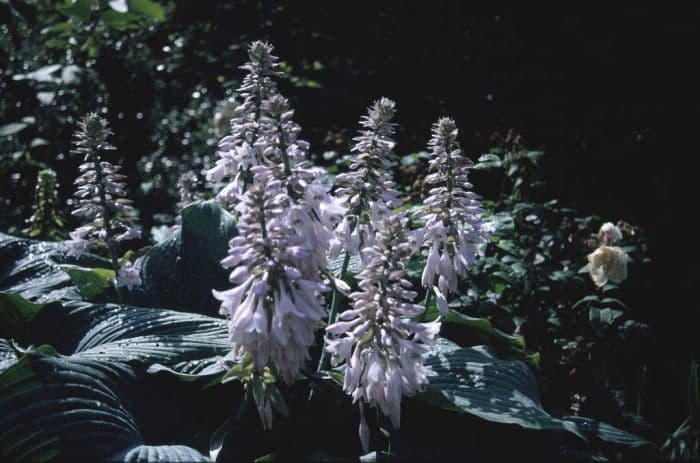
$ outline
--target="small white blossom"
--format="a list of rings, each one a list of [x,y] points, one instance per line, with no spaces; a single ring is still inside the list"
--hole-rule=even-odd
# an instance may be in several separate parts
[[[140,270],[129,262],[126,262],[119,271],[117,278],[117,286],[119,287],[126,286],[130,290],[135,286],[140,286],[142,282],[140,275]]]
[[[479,254],[478,245],[486,241],[492,228],[482,220],[483,209],[468,180],[468,174],[472,162],[464,155],[457,142],[458,130],[453,120],[448,118],[441,118],[433,126],[432,131],[433,135],[429,143],[433,156],[429,165],[429,173],[424,181],[430,188],[429,195],[424,202],[425,208],[416,213],[416,218],[425,220],[423,235],[425,242],[429,247],[428,258],[421,277],[421,284],[429,290],[433,287],[437,298],[437,304],[441,314],[446,315],[448,310],[446,297],[457,290],[458,279],[466,277],[469,269],[475,262]]]
[[[594,283],[598,286],[603,286],[609,282],[620,283],[627,277],[627,265],[629,260],[628,256],[622,248],[614,246],[601,246],[592,253],[587,256],[589,263],[589,273]]]
[[[329,335],[325,349],[333,355],[332,360],[336,363],[345,361],[344,391],[352,396],[354,402],[360,402],[361,411],[363,402],[377,408],[390,418],[395,428],[400,428],[401,399],[403,395],[413,395],[428,383],[427,377],[432,374],[423,364],[422,354],[426,352],[426,344],[433,343],[440,329],[440,322],[423,323],[413,322],[413,318],[425,311],[425,307],[412,303],[416,295],[406,277],[405,264],[416,248],[405,231],[405,220],[399,215],[390,215],[380,223],[376,238],[364,251],[367,257],[367,263],[357,276],[360,290],[349,295],[353,302],[352,307],[339,315],[339,320],[325,328]],[[363,446],[368,451],[368,432],[363,413],[359,430]]]
[[[598,234],[601,239],[607,244],[612,244],[621,240],[622,240],[623,236],[621,231],[619,227],[610,222],[605,222],[601,227]]]

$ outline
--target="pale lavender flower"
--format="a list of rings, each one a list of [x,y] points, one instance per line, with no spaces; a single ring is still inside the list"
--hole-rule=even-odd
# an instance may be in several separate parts
[[[275,179],[272,171],[263,165],[252,168],[253,180],[245,194],[239,194],[241,216],[238,224],[239,234],[230,241],[229,254],[221,261],[224,267],[233,269],[229,278],[235,287],[225,291],[213,291],[215,297],[222,302],[221,312],[229,316],[229,334],[231,342],[241,350],[251,354],[256,371],[261,375],[268,363],[274,364],[285,383],[290,383],[308,358],[308,347],[314,342],[314,330],[325,311],[320,304],[320,293],[326,289],[316,278],[306,278],[297,263],[309,258],[311,254],[297,234],[284,223],[286,212],[291,203],[288,193],[280,180]]]
[[[90,226],[83,226],[85,227],[80,227],[74,231],[69,233],[71,239],[64,242],[68,248],[68,254],[78,258],[84,253],[85,253],[91,242],[84,237],[94,229]]]
[[[332,362],[346,362],[343,390],[352,396],[354,402],[366,403],[373,407],[377,407],[390,418],[394,427],[398,429],[400,424],[401,399],[403,395],[413,395],[425,386],[431,373],[423,364],[422,354],[427,351],[426,345],[433,343],[440,329],[440,322],[420,323],[411,320],[425,311],[423,306],[412,303],[416,295],[406,277],[405,264],[417,247],[405,230],[405,219],[398,214],[385,217],[379,225],[376,238],[370,246],[363,249],[368,261],[357,276],[360,290],[349,295],[353,302],[352,308],[339,315],[339,320],[326,328],[328,339],[325,349],[332,354]],[[359,430],[363,445],[367,451],[367,429],[363,417]]]
[[[118,287],[126,286],[130,290],[135,286],[140,286],[142,282],[140,275],[140,270],[129,262],[126,262],[119,271],[118,274],[116,283]]]
[[[395,103],[387,98],[381,98],[368,109],[368,114],[360,120],[361,129],[359,135],[353,139],[356,143],[352,151],[358,154],[350,166],[350,171],[336,176],[336,180],[339,186],[336,193],[342,206],[348,208],[348,213],[336,229],[336,233],[341,243],[332,250],[332,254],[337,255],[343,247],[349,254],[353,254],[363,247],[372,243],[377,223],[390,214],[390,210],[401,205],[399,194],[396,190],[391,173],[395,142],[392,137],[395,131],[395,124],[391,122],[395,113]]]
[[[249,61],[240,67],[248,72],[244,79],[237,96],[243,102],[233,110],[233,116],[230,121],[231,133],[219,141],[218,159],[214,167],[208,170],[206,174],[208,180],[217,183],[227,177],[231,179],[227,186],[220,191],[217,197],[223,202],[229,203],[235,200],[237,193],[243,192],[247,184],[251,181],[249,169],[261,162],[260,153],[256,146],[256,142],[260,134],[260,119],[263,101],[276,93],[277,89],[273,78],[280,76],[278,58],[272,54],[273,47],[265,42],[255,41],[250,46],[248,50]]]
[[[299,261],[297,266],[307,278],[315,278],[321,270],[326,268],[326,255],[335,237],[332,229],[345,212],[329,192],[331,187],[328,183],[326,169],[313,167],[307,159],[309,146],[307,142],[298,138],[301,127],[292,120],[294,112],[290,107],[288,100],[280,95],[274,95],[263,102],[260,123],[260,136],[255,144],[261,155],[261,164],[269,167],[275,178],[281,181],[290,198],[290,204],[285,213],[284,223],[294,230],[306,249],[310,250],[310,255]]]
[[[130,200],[126,198],[125,176],[119,173],[121,167],[104,160],[102,155],[115,149],[107,140],[111,133],[106,120],[91,112],[79,122],[79,129],[76,133],[76,147],[73,152],[84,157],[84,161],[79,167],[81,174],[75,181],[77,202],[72,214],[83,219],[86,223],[70,234],[71,240],[66,242],[71,253],[77,256],[83,253],[89,245],[98,244],[112,246],[114,241],[121,241],[140,237],[140,233],[133,225],[133,219],[127,216],[133,211]]]
[[[491,226],[483,221],[481,205],[468,180],[469,170],[472,164],[459,147],[457,140],[458,130],[453,120],[449,118],[441,118],[433,125],[431,138],[429,145],[433,155],[429,165],[429,173],[424,181],[430,188],[429,195],[424,202],[425,207],[416,214],[416,219],[425,220],[423,239],[429,248],[427,261],[422,274],[421,282],[423,286],[436,293],[438,309],[444,315],[448,313],[447,296],[457,290],[458,279],[466,277],[469,269],[479,256],[479,245],[486,242],[491,231]]]

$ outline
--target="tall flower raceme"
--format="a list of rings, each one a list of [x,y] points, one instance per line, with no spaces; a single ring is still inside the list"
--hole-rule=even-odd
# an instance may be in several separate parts
[[[314,331],[324,312],[320,302],[320,293],[327,288],[316,279],[305,278],[297,264],[300,260],[309,258],[310,252],[296,233],[285,224],[285,209],[290,203],[288,193],[280,180],[274,178],[272,170],[264,166],[256,166],[251,169],[253,181],[245,194],[239,194],[238,210],[242,213],[238,223],[239,234],[230,241],[229,253],[221,263],[226,268],[233,268],[229,280],[236,286],[226,291],[213,291],[215,297],[222,302],[221,312],[229,316],[229,333],[231,341],[239,352],[251,355],[255,371],[262,377],[266,366],[272,364],[285,382],[290,383],[308,358],[308,347],[314,342]]]
[[[82,219],[84,224],[69,234],[71,239],[66,242],[70,254],[78,257],[91,246],[100,245],[107,247],[115,273],[117,286],[133,286],[138,281],[132,269],[120,271],[118,260],[118,243],[124,241],[140,237],[140,231],[134,227],[134,220],[127,215],[133,211],[131,200],[127,199],[125,176],[119,173],[121,167],[104,160],[104,155],[116,149],[107,141],[111,133],[106,120],[93,113],[89,113],[79,123],[79,129],[76,133],[74,153],[82,156],[84,161],[79,167],[81,175],[75,180],[77,204],[71,214]]]
[[[64,233],[60,230],[65,225],[58,208],[58,185],[56,172],[51,169],[40,170],[37,176],[37,183],[35,191],[35,199],[32,207],[33,213],[27,221],[28,226],[23,232],[28,236],[34,238],[57,238]]]
[[[479,255],[479,245],[487,240],[491,232],[491,225],[483,221],[481,205],[468,180],[468,174],[472,163],[461,150],[457,141],[458,131],[454,120],[448,118],[441,118],[432,126],[432,137],[428,144],[433,156],[429,164],[429,173],[424,181],[430,188],[428,195],[424,202],[425,207],[416,213],[416,218],[425,220],[424,235],[424,243],[429,247],[428,258],[421,277],[421,284],[428,289],[428,296],[433,291],[441,314],[446,315],[448,311],[447,295],[457,290],[458,278],[466,278],[469,269],[474,263]]]
[[[263,102],[278,91],[273,78],[280,76],[278,58],[272,54],[273,47],[266,42],[254,41],[248,49],[249,61],[240,67],[248,72],[239,88],[237,98],[243,102],[233,110],[233,116],[230,121],[231,133],[219,141],[218,158],[215,166],[207,171],[207,179],[217,183],[228,177],[230,181],[217,195],[222,202],[231,202],[236,199],[236,195],[244,190],[251,180],[250,167],[260,164],[260,154],[256,142],[260,134],[260,120]]]
[[[376,237],[364,251],[368,262],[357,276],[360,290],[349,295],[353,302],[352,307],[339,315],[339,320],[325,328],[329,336],[325,349],[332,354],[332,361],[338,363],[344,361],[346,365],[343,389],[360,405],[361,417],[359,432],[363,447],[367,452],[369,445],[369,432],[364,416],[364,403],[377,408],[391,420],[395,429],[400,427],[401,400],[403,395],[413,395],[427,384],[431,371],[424,366],[422,356],[427,350],[426,346],[433,343],[440,330],[440,322],[421,323],[411,320],[425,311],[425,307],[412,303],[417,294],[411,290],[411,284],[406,278],[406,262],[419,246],[405,230],[406,219],[399,214],[390,214],[377,223],[378,227]]]
[[[339,187],[336,192],[340,202],[349,211],[335,230],[341,244],[334,247],[332,254],[337,255],[343,247],[348,255],[354,254],[366,246],[372,244],[378,223],[389,214],[392,208],[400,206],[401,202],[391,175],[391,166],[394,155],[393,150],[396,143],[392,137],[395,132],[395,125],[392,121],[395,114],[395,103],[387,98],[381,98],[368,109],[368,114],[360,120],[361,129],[359,135],[353,139],[356,143],[352,151],[358,154],[350,166],[350,171],[336,176],[336,180]]]
[[[263,102],[260,123],[260,135],[255,145],[261,154],[260,159],[261,164],[269,167],[275,177],[282,182],[289,195],[289,203],[285,211],[284,223],[293,230],[311,253],[308,258],[298,262],[298,267],[307,278],[315,279],[326,267],[326,255],[332,243],[337,241],[332,230],[342,217],[345,210],[330,193],[331,186],[328,182],[328,175],[324,168],[312,166],[308,159],[309,143],[298,138],[301,127],[292,120],[294,112],[290,107],[288,100],[280,95],[274,95]]]

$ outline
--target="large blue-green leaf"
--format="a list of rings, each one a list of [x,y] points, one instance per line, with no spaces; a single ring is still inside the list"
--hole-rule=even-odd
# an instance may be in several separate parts
[[[424,401],[445,409],[461,413],[467,413],[492,422],[515,425],[528,429],[567,431],[582,437],[584,436],[574,423],[555,418],[545,411],[540,400],[536,381],[531,371],[523,362],[499,360],[487,347],[481,346],[463,348],[445,339],[440,339],[427,356],[424,363],[437,374],[431,377],[428,388],[418,396],[418,400]]]
[[[126,362],[146,368],[153,364],[160,364],[184,373],[197,372],[208,366],[217,364],[216,360],[231,350],[225,320],[197,314],[161,309],[142,308],[115,304],[96,304],[74,301],[61,304],[47,305],[34,314],[31,321],[21,333],[9,333],[5,335],[15,337],[24,345],[48,344],[54,346],[60,353],[77,358],[99,360],[109,362]]]
[[[0,292],[0,336],[5,337],[14,337],[19,336],[23,333],[30,322],[36,317],[46,304],[31,303],[18,294],[6,292]]]
[[[146,445],[139,430],[137,421],[122,397],[135,390],[135,374],[126,364],[98,362],[92,360],[56,357],[37,350],[29,352],[0,375],[0,456],[3,461],[207,461],[205,457],[196,450],[186,446]]]
[[[575,423],[590,439],[606,444],[632,448],[652,446],[654,445],[647,440],[631,433],[613,426],[609,424],[588,418],[577,416],[566,416],[562,419]]]
[[[0,373],[1,373],[8,368],[14,364],[18,359],[17,354],[13,348],[8,340],[0,338]]]
[[[142,285],[132,291],[131,300],[134,304],[149,307],[162,307],[216,316],[220,305],[212,295],[212,289],[223,289],[231,286],[228,280],[228,272],[220,266],[220,261],[226,256],[229,240],[237,233],[234,218],[213,200],[191,204],[182,210],[182,224],[180,230],[162,243],[152,247],[137,263],[141,268]]]
[[[67,255],[67,248],[62,242],[45,242],[20,238],[0,233],[0,291],[17,293],[26,299],[35,302],[48,302],[62,299],[81,300],[82,296],[76,288],[68,274],[62,270],[61,264],[76,264],[86,267],[109,267],[108,261],[90,254],[85,254],[78,259]]]

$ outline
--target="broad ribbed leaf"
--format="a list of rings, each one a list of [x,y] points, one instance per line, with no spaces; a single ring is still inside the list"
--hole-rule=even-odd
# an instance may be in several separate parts
[[[45,306],[35,318],[24,336],[19,338],[23,344],[50,344],[63,354],[85,359],[128,362],[146,367],[158,363],[185,373],[189,373],[215,363],[215,359],[226,354],[231,349],[225,320],[197,314],[161,309],[154,309],[111,304],[94,304],[83,302],[68,302],[62,305],[58,304]]]
[[[12,347],[7,339],[0,338],[0,373],[4,371],[15,363],[18,359],[15,351]]]
[[[87,268],[74,265],[62,265],[61,269],[67,273],[78,290],[87,300],[93,300],[113,288],[114,284],[115,274],[113,270],[105,268]]]
[[[87,267],[109,267],[107,260],[90,254],[85,254],[78,259],[68,256],[66,246],[60,242],[44,242],[20,238],[0,233],[0,291],[17,293],[26,299],[35,302],[47,302],[64,299],[73,300],[82,300],[82,295],[77,291],[70,278],[61,268],[60,264],[77,264]]]
[[[336,278],[340,278],[345,258],[345,253],[346,252],[342,251],[339,256],[333,259],[328,262],[328,268]],[[348,260],[347,271],[348,275],[355,275],[359,272],[361,263],[359,255],[357,254],[350,256]]]
[[[162,243],[152,247],[136,264],[141,267],[142,285],[132,291],[131,301],[137,305],[169,308],[217,316],[220,303],[212,296],[212,288],[223,289],[232,286],[228,280],[228,272],[220,266],[220,261],[226,256],[229,240],[237,233],[234,218],[213,199],[189,205],[183,209],[181,229]]]
[[[55,357],[33,350],[0,375],[0,460],[8,461],[174,461],[178,458],[185,461],[207,461],[197,450],[182,446],[145,446],[135,419],[121,397],[135,386],[135,374],[127,365],[118,363],[110,364],[81,359]]]
[[[438,375],[430,377],[430,382],[425,392],[419,395],[418,399],[451,411],[471,414],[488,421],[506,424],[514,424],[527,429],[564,430],[582,437],[582,433],[574,423],[554,418],[545,411],[540,401],[536,381],[529,368],[523,362],[499,360],[486,346],[463,348],[445,339],[440,339],[427,355],[424,363]]]
[[[613,426],[606,423],[588,418],[577,416],[566,416],[562,419],[575,423],[589,438],[608,444],[611,444],[619,446],[632,448],[650,446],[654,445],[645,439]]]
[[[18,294],[6,292],[0,292],[0,336],[5,337],[16,337],[21,335],[29,324],[39,313],[46,304],[31,303]]]
[[[442,323],[463,327],[478,343],[483,343],[494,348],[499,355],[509,359],[515,359],[532,362],[535,366],[539,360],[537,356],[527,351],[524,338],[518,335],[510,335],[501,331],[494,327],[489,319],[477,317],[472,317],[461,313],[455,310],[450,310],[446,316],[442,317]],[[437,305],[432,301],[426,311],[424,321],[432,321],[437,319],[440,315]]]

